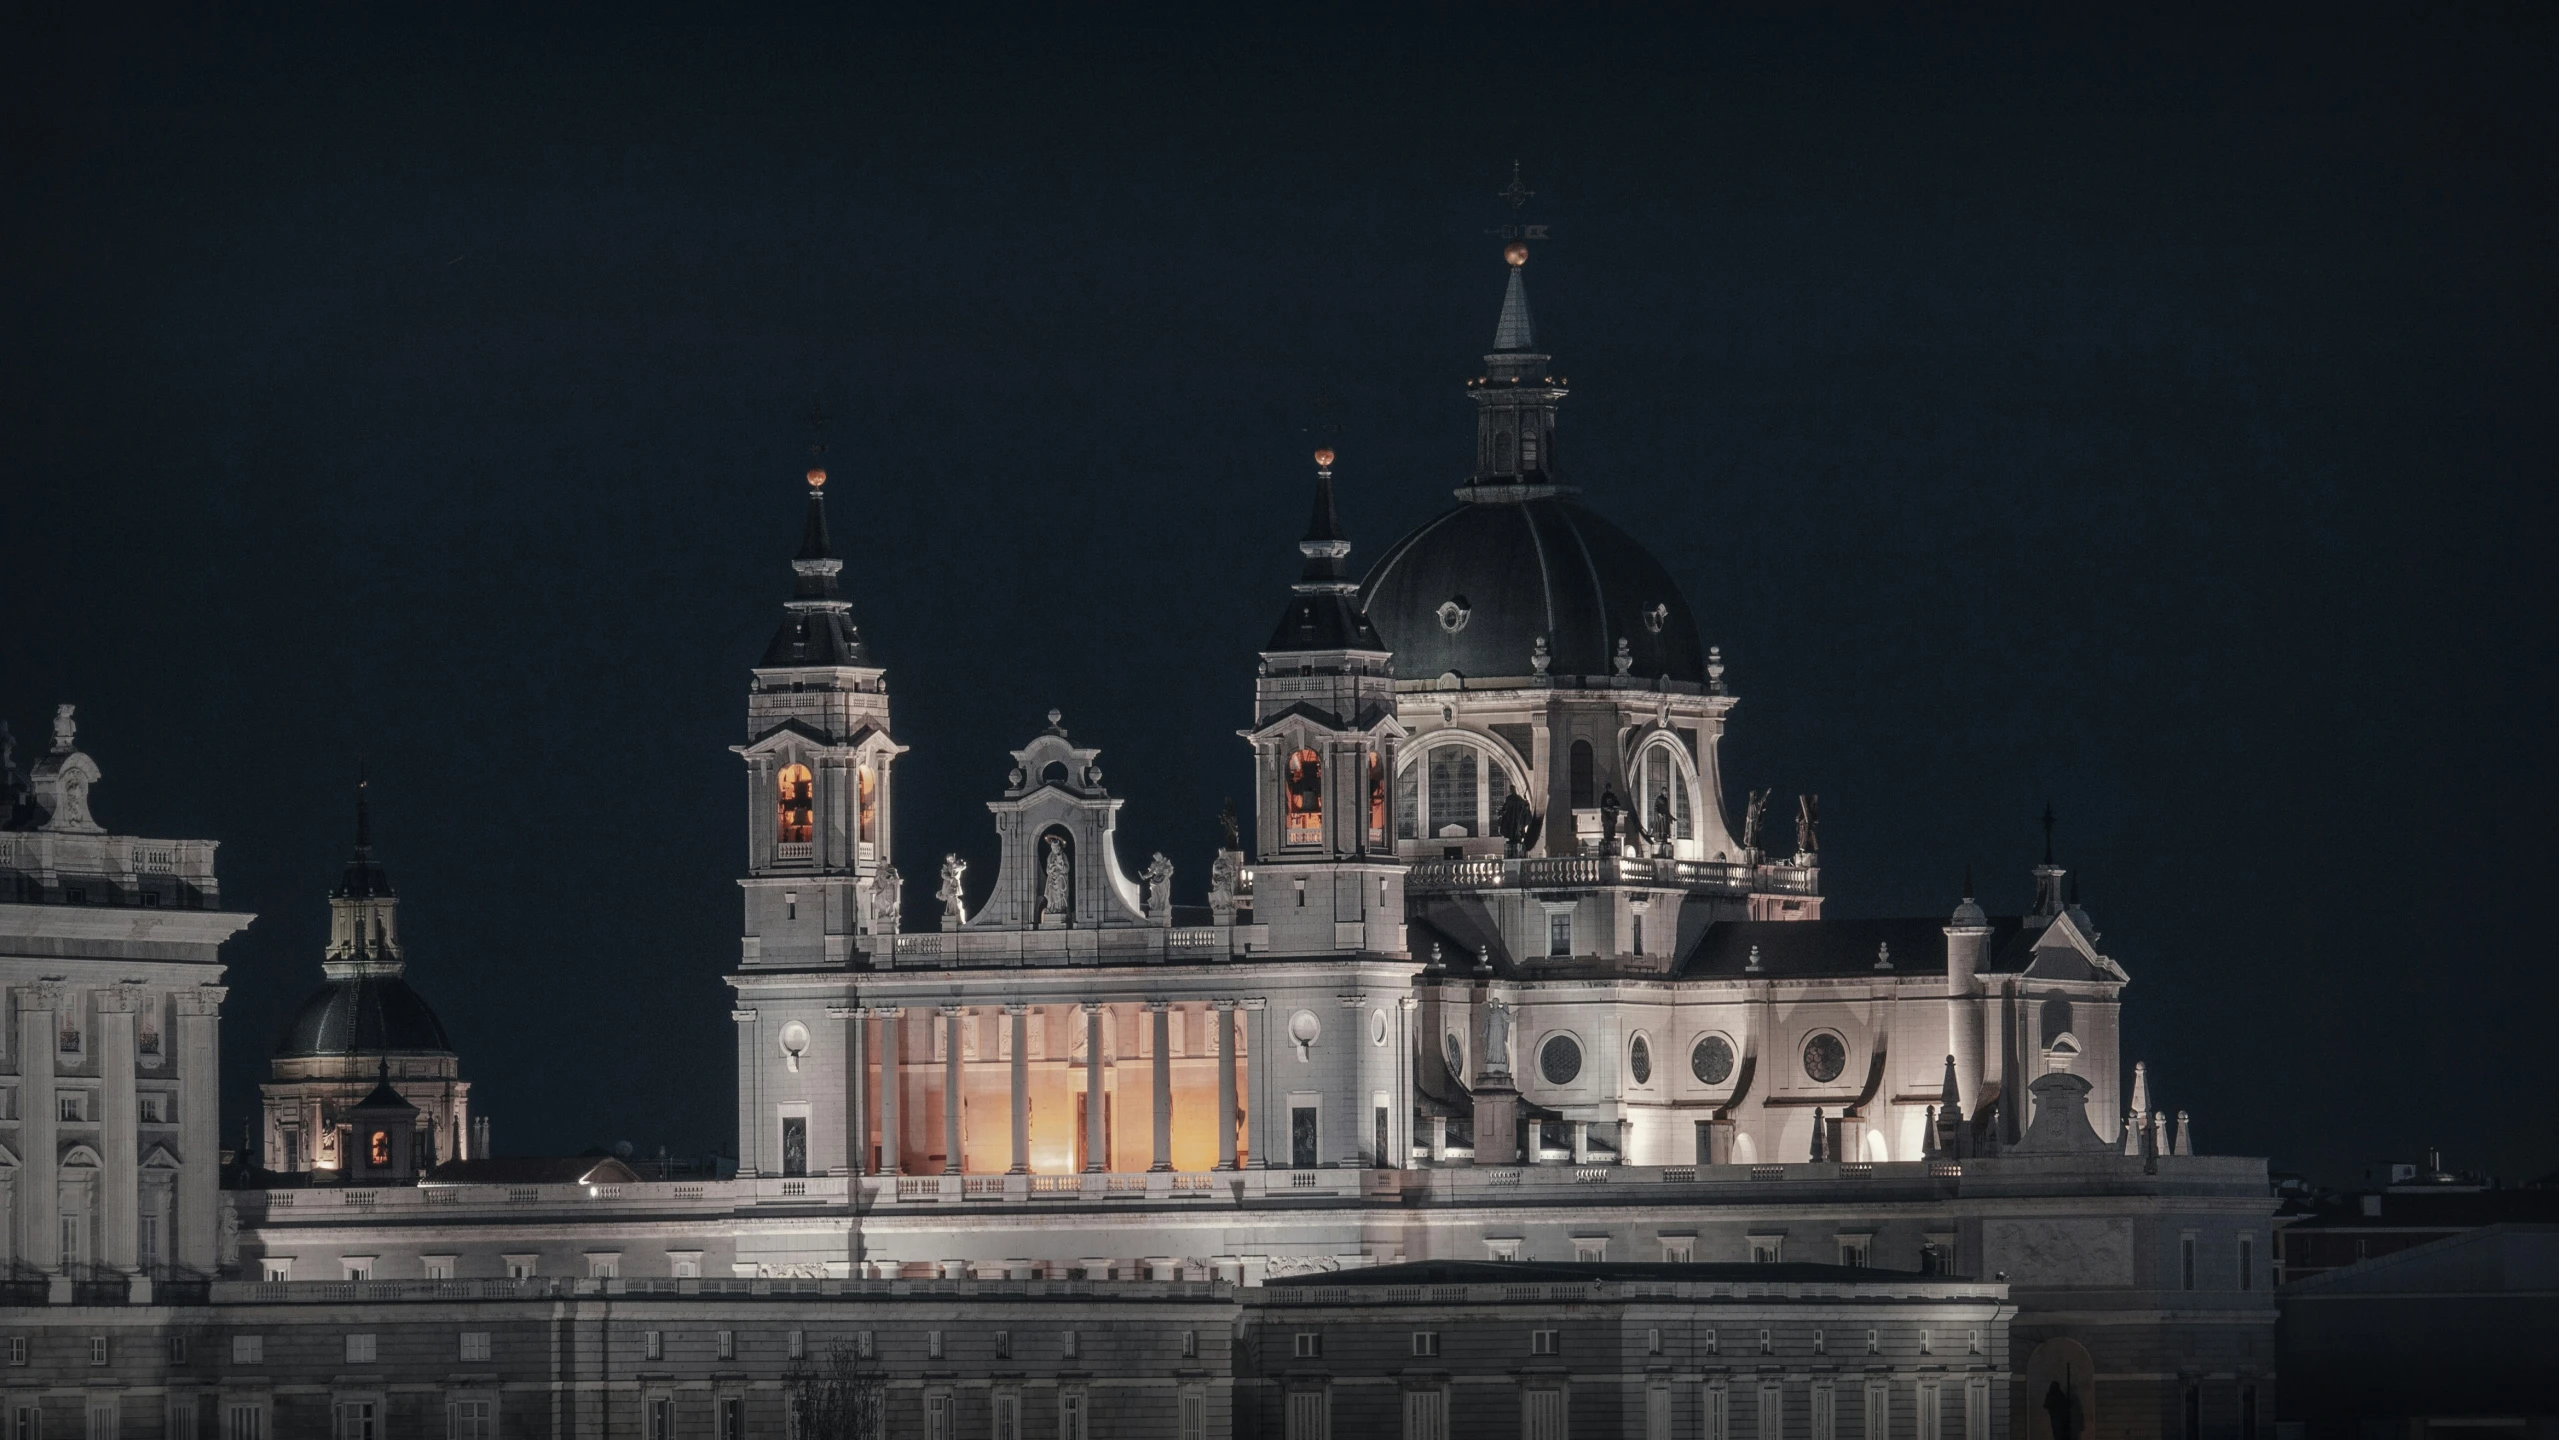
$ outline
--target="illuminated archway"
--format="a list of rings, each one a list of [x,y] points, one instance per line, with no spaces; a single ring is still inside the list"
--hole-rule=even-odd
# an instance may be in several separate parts
[[[784,844],[806,844],[812,842],[814,827],[814,802],[813,777],[807,766],[795,763],[784,767],[777,776],[777,839]]]

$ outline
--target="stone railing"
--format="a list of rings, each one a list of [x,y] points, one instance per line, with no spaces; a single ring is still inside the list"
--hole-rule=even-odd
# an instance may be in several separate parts
[[[1410,893],[1440,893],[1494,889],[1540,889],[1585,888],[1607,885],[1653,885],[1735,897],[1758,893],[1805,895],[1817,893],[1818,871],[1810,867],[1732,862],[1593,856],[1441,859],[1417,862],[1407,871],[1406,888]]]

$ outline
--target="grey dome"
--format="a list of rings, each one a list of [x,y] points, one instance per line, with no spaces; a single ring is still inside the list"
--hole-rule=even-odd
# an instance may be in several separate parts
[[[440,1022],[423,997],[397,974],[370,974],[330,980],[304,1002],[273,1052],[280,1058],[387,1052],[451,1054],[452,1047]]]
[[[1633,677],[1703,684],[1707,675],[1694,616],[1667,572],[1639,542],[1553,486],[1482,486],[1390,547],[1362,585],[1363,609],[1394,655],[1397,672],[1405,680],[1424,680],[1452,671],[1470,678],[1528,677],[1535,641],[1546,638],[1554,676],[1611,676],[1620,639],[1628,642]]]

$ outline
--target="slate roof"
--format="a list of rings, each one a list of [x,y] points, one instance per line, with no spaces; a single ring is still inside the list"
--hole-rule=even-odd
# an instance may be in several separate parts
[[[1704,683],[1703,649],[1692,612],[1665,568],[1636,539],[1573,500],[1559,493],[1518,494],[1529,487],[1488,487],[1417,528],[1390,547],[1363,583],[1362,604],[1367,618],[1395,655],[1398,672],[1409,680],[1453,672],[1472,677],[1528,677],[1534,640],[1546,638],[1554,676],[1611,677],[1618,640],[1629,642],[1633,677]],[[1440,618],[1440,607],[1454,600],[1466,609],[1462,627],[1452,631]],[[1658,631],[1646,618],[1656,605],[1662,607]]]
[[[375,973],[327,981],[306,1000],[286,1028],[273,1053],[279,1058],[386,1052],[452,1054],[452,1046],[439,1020],[424,999],[401,976]]]

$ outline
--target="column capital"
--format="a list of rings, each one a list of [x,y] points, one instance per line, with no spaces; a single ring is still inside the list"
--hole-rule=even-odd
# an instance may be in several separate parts
[[[753,1022],[758,1018],[760,1012],[754,1008],[732,1009],[731,1016],[733,1021],[741,1024]]]
[[[1027,1015],[1033,1007],[1028,1001],[1012,1000],[1005,1003],[1003,1007],[1004,1013],[1016,1016]]]
[[[869,1013],[876,1018],[895,1020],[903,1018],[906,1006],[871,1006]]]
[[[867,1012],[860,1007],[828,1005],[825,1012],[830,1019],[863,1019]]]
[[[228,986],[207,984],[173,990],[171,994],[172,1006],[178,1014],[184,1016],[218,1016],[228,994]]]
[[[1107,1002],[1085,1000],[1077,1003],[1080,1009],[1088,1016],[1096,1015],[1106,1007]]]
[[[938,1013],[946,1017],[957,1017],[967,1013],[970,1007],[956,1002],[946,1002],[936,1006]]]
[[[1418,998],[1407,993],[1398,999],[1399,1008],[1408,1012],[1417,1008],[1419,1003]]]
[[[1144,1006],[1149,1013],[1162,1014],[1169,1012],[1172,1002],[1160,999],[1149,999],[1144,1002]]]
[[[1243,1008],[1249,1011],[1261,1011],[1267,1009],[1268,1001],[1266,997],[1248,997],[1236,1002]]]
[[[96,993],[101,1014],[133,1014],[141,1008],[146,984],[140,981],[120,981],[111,986],[99,988]]]
[[[22,1008],[45,1011],[59,1011],[65,995],[65,987],[59,978],[47,978],[22,988],[22,993],[27,997],[22,1003]]]
[[[1236,1009],[1241,1002],[1232,998],[1213,998],[1208,1002],[1212,1009],[1221,1012],[1230,1012]]]

